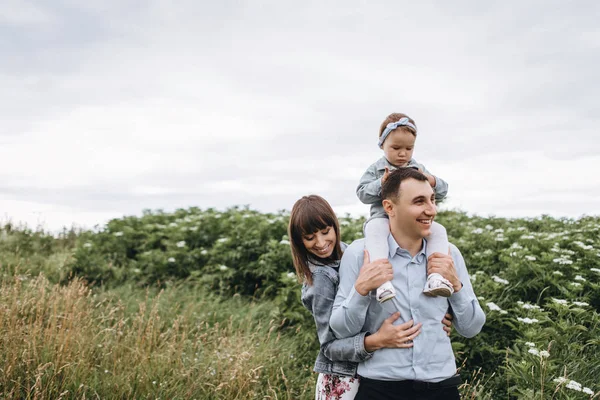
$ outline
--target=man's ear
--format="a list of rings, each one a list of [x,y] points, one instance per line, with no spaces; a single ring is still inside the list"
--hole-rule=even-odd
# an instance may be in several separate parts
[[[394,204],[391,200],[387,199],[384,199],[382,202],[383,207],[385,211],[389,217],[393,217],[395,215]]]

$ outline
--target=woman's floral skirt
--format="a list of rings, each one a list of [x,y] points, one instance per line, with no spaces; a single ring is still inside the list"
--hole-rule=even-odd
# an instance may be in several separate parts
[[[318,377],[316,388],[315,400],[353,400],[358,390],[359,384],[359,379],[354,377],[320,373]]]

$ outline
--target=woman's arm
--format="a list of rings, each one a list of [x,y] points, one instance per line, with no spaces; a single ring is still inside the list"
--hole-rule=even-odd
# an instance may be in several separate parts
[[[333,361],[341,361],[360,362],[366,360],[372,356],[371,352],[367,351],[365,347],[365,337],[369,337],[367,332],[362,332],[350,337],[341,339],[336,338],[329,326],[329,321],[334,300],[336,288],[335,283],[325,274],[321,273],[317,273],[313,275],[313,284],[307,291],[304,296],[304,302],[310,309],[314,319],[321,349],[326,357]]]

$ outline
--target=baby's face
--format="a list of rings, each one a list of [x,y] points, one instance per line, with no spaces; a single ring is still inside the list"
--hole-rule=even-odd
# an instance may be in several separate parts
[[[401,167],[406,166],[412,157],[416,137],[412,133],[405,129],[397,128],[389,134],[383,144],[383,149],[386,159],[392,164],[397,167]]]

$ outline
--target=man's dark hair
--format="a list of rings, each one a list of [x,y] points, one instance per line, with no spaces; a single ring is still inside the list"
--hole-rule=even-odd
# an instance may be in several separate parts
[[[415,179],[419,181],[427,181],[427,177],[416,169],[411,167],[401,167],[391,172],[382,187],[381,195],[382,199],[395,199],[398,195],[401,182],[407,179]]]

